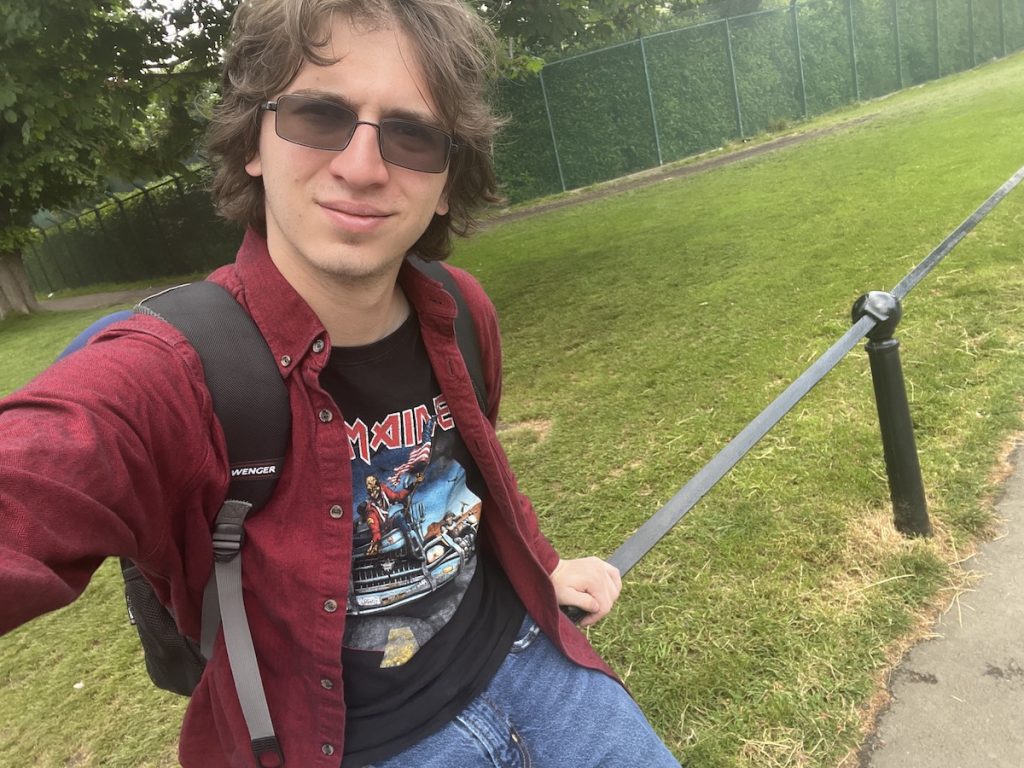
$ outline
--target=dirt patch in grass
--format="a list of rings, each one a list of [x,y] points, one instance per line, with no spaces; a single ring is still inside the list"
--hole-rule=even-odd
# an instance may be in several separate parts
[[[547,438],[552,427],[552,420],[540,419],[517,422],[499,422],[497,426],[498,433],[504,436],[511,433],[522,432],[531,434],[535,438],[535,442],[540,443],[544,442]]]

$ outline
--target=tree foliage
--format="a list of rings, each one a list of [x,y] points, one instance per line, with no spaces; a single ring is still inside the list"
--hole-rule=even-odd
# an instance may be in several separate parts
[[[678,15],[700,4],[702,0],[483,0],[475,5],[483,16],[489,20],[513,53],[522,52],[541,57],[595,48],[633,38],[655,31]]]
[[[170,53],[146,84],[150,99],[149,112],[148,131],[140,134],[140,145],[150,151],[157,148],[163,167],[190,157],[195,150],[208,107],[213,101],[220,68],[222,46],[227,34],[232,13],[240,0],[135,0],[142,13],[151,18],[159,18],[166,35],[165,44]]]
[[[0,25],[0,192],[0,245],[9,248],[23,241],[25,228],[36,210],[70,205],[95,189],[108,176],[130,177],[166,170],[192,153],[203,121],[199,109],[216,72],[221,43],[233,2],[215,3],[190,0],[169,11],[153,0],[136,7],[127,0],[3,0],[6,10]]]
[[[130,120],[147,102],[141,83],[147,62],[161,58],[160,37],[142,18],[120,5],[102,0],[87,0],[73,4],[51,0],[6,0],[7,9],[0,30],[0,111],[0,245],[9,250],[21,244],[33,213],[40,208],[66,204],[94,184],[109,170],[121,165],[118,158],[128,153]]]
[[[203,121],[198,107],[209,92],[230,10],[236,0],[213,2],[189,0],[172,10],[161,7],[159,0],[149,0],[137,6],[128,0],[4,0],[0,23],[0,262],[0,317],[10,310],[27,311],[34,303],[25,286],[19,251],[31,237],[31,219],[38,210],[66,207],[97,191],[109,176],[129,178],[166,171],[192,153]]]

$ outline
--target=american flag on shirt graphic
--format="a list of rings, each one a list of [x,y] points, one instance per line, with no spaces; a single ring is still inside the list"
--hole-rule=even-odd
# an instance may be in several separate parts
[[[399,483],[403,475],[410,472],[421,470],[429,464],[431,456],[433,431],[437,420],[432,417],[424,427],[424,441],[412,449],[406,462],[395,468],[392,474],[388,479],[388,483],[392,485]]]

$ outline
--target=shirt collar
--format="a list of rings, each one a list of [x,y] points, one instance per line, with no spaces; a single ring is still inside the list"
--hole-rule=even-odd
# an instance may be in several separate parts
[[[246,307],[266,340],[285,378],[297,367],[306,354],[324,352],[327,336],[324,326],[310,307],[278,270],[270,257],[265,238],[250,228],[246,233],[235,262],[235,273],[240,284],[239,298]],[[439,328],[450,327],[456,312],[455,301],[439,283],[428,277],[406,261],[400,271],[399,282],[419,320]]]
[[[435,322],[450,325],[457,313],[455,301],[442,285],[413,266],[407,259],[403,264],[399,274],[399,284],[415,312],[422,318],[431,318]]]
[[[322,323],[306,302],[285,279],[271,260],[264,237],[250,229],[246,233],[235,260],[235,269],[241,288],[240,299],[250,313],[268,344],[283,376],[287,376],[313,348],[318,340],[326,340],[326,332]]]

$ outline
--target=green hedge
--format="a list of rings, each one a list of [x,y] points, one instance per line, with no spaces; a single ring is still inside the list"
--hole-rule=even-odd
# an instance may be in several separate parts
[[[557,148],[566,187],[574,188],[624,175],[657,165],[658,160],[648,92],[639,42],[626,44],[545,67],[541,74],[544,81]]]
[[[772,11],[738,18],[729,23],[744,136],[777,129],[792,119],[802,116],[803,111],[799,72],[791,11]]]
[[[820,114],[836,108],[855,99],[855,89],[852,67],[846,3],[841,0],[828,0],[798,7],[798,18],[808,110],[808,114]]]
[[[939,76],[938,61],[939,51],[936,47],[935,25],[936,21],[936,3],[927,3],[921,4],[919,0],[902,0],[898,5],[897,19],[899,23],[901,59],[904,86],[916,85]]]
[[[499,113],[510,120],[499,134],[494,153],[497,174],[503,185],[503,192],[510,200],[526,200],[542,196],[562,188],[539,77],[506,81],[500,82],[496,102]]]
[[[664,162],[670,162],[720,146],[738,134],[733,88],[724,36],[725,26],[718,23],[697,26],[653,37],[646,41],[645,45]]]
[[[899,81],[897,51],[893,14],[894,8],[892,3],[875,0],[852,0],[860,99],[876,98],[896,90],[900,87]]]
[[[970,29],[970,18],[968,0],[937,0],[938,20],[940,76],[968,69],[974,66],[971,54]]]

